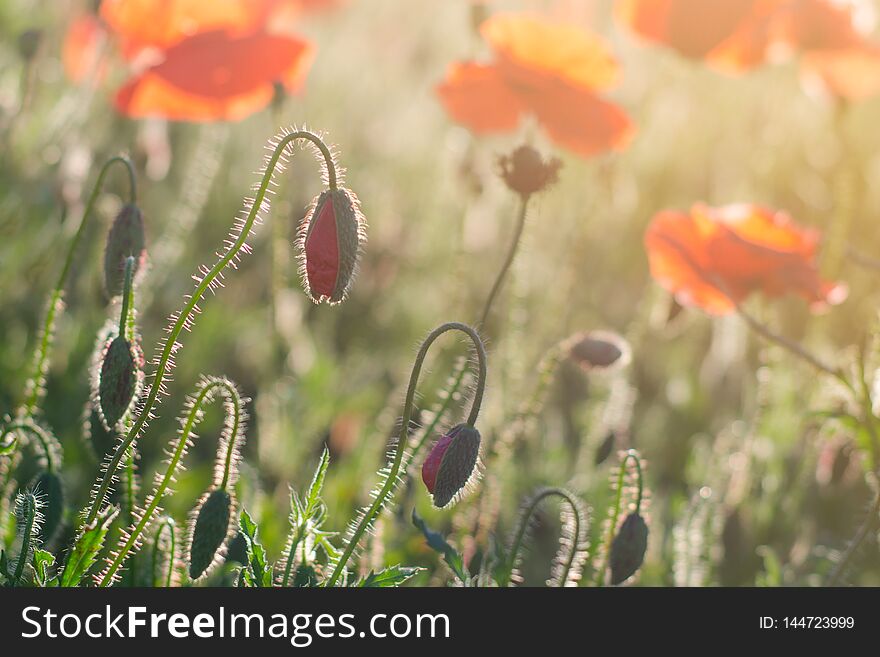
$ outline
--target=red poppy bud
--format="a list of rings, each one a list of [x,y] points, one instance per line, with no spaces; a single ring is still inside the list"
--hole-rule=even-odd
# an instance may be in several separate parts
[[[434,505],[439,508],[447,506],[453,499],[468,484],[476,469],[481,439],[478,429],[466,424],[461,424],[456,426],[434,444],[424,462],[422,469],[422,477],[428,491],[433,494]]]
[[[125,263],[127,258],[131,256],[135,258],[133,274],[136,275],[146,256],[143,216],[138,207],[132,204],[126,204],[120,211],[114,220],[109,232],[105,249],[104,268],[106,293],[112,298],[122,294],[125,276]]]
[[[364,218],[361,214],[357,197],[349,189],[339,188],[322,192],[315,200],[304,223],[300,234],[301,260],[301,274],[305,290],[316,304],[326,300],[331,304],[339,303],[345,299],[352,284],[361,247],[366,238]]]

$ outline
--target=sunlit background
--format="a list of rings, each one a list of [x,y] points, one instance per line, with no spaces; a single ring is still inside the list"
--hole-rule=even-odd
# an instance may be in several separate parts
[[[305,488],[325,444],[332,455],[325,492],[330,530],[342,532],[375,483],[400,410],[416,347],[430,329],[448,320],[475,323],[514,236],[519,200],[498,175],[498,157],[526,142],[562,162],[557,182],[531,198],[520,249],[484,330],[489,350],[489,382],[479,428],[490,441],[511,428],[539,382],[538,363],[547,351],[577,331],[608,329],[629,340],[632,362],[612,372],[586,372],[566,360],[555,372],[545,403],[502,458],[486,459],[483,482],[452,509],[433,510],[416,465],[353,570],[399,563],[425,568],[409,584],[444,585],[452,576],[410,519],[413,508],[475,565],[494,540],[506,545],[522,500],[542,486],[565,486],[592,509],[591,546],[602,540],[621,450],[636,448],[645,460],[649,549],[636,583],[647,585],[820,585],[828,579],[873,502],[871,436],[857,422],[874,413],[865,397],[851,397],[840,382],[752,330],[738,312],[708,313],[668,280],[652,279],[644,234],[658,212],[744,203],[786,212],[798,226],[819,231],[815,264],[823,281],[845,284],[849,294],[819,314],[812,312],[786,263],[779,296],[767,293],[766,272],[751,274],[739,301],[750,318],[847,374],[873,385],[880,219],[880,37],[873,28],[877,4],[779,0],[775,23],[746,0],[590,0],[498,1],[362,0],[266,2],[266,14],[233,11],[235,2],[0,1],[0,416],[14,413],[22,397],[47,300],[101,164],[114,154],[128,154],[136,167],[150,263],[137,291],[138,322],[148,357],[191,286],[198,264],[211,263],[263,164],[266,143],[282,126],[303,125],[325,133],[362,204],[370,235],[349,300],[338,306],[314,305],[302,291],[293,241],[306,207],[322,187],[318,166],[306,150],[292,159],[246,257],[184,338],[167,397],[138,447],[143,496],[199,374],[228,375],[252,401],[238,493],[274,559],[285,545],[289,488]],[[82,431],[94,340],[110,309],[100,281],[106,228],[126,198],[126,179],[111,174],[70,274],[41,416],[63,445],[69,528],[98,472],[98,461]],[[222,414],[210,410],[167,508],[181,524],[210,479]],[[541,510],[524,572],[525,584],[540,585],[549,577],[559,526],[556,506]],[[426,419],[466,347],[450,339],[430,357],[418,403]],[[839,581],[880,585],[876,517]],[[503,24],[525,11],[533,23]],[[566,31],[542,36],[542,24]],[[582,583],[596,581],[590,563]],[[35,467],[25,459],[20,481]]]

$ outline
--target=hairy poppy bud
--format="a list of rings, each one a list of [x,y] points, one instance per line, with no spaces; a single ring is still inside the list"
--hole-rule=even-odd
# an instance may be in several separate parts
[[[145,258],[145,238],[143,218],[141,211],[134,204],[125,204],[112,223],[108,236],[105,249],[104,265],[105,287],[107,294],[112,298],[122,294],[124,285],[126,259],[130,256],[135,259],[133,274],[136,275]]]
[[[342,188],[324,190],[315,200],[300,233],[301,263],[301,273],[305,290],[316,304],[326,300],[333,305],[345,299],[352,284],[361,247],[366,238],[364,220],[360,211],[358,199],[350,190]]]
[[[574,335],[570,338],[567,345],[569,357],[586,371],[607,370],[613,367],[621,367],[629,363],[630,357],[630,349],[626,340],[617,334],[607,331],[593,331]]]
[[[111,431],[135,403],[143,382],[144,357],[138,342],[130,342],[120,335],[108,343],[102,355],[101,364],[97,384],[97,404],[99,415],[105,430]]]
[[[216,489],[207,494],[195,512],[189,552],[189,574],[192,579],[196,579],[203,575],[213,563],[218,550],[227,537],[233,510],[233,500],[226,490]]]
[[[633,575],[642,565],[647,548],[648,528],[640,513],[634,512],[627,516],[612,542],[610,554],[611,578],[611,583],[615,585],[620,584]]]
[[[498,158],[499,174],[509,188],[524,198],[541,191],[550,185],[556,182],[561,165],[561,161],[556,158],[545,160],[539,152],[530,145],[521,145],[510,154]]]
[[[422,477],[427,489],[433,496],[434,505],[439,508],[447,506],[453,499],[468,483],[476,469],[481,439],[479,431],[470,425],[460,424],[443,436],[433,445],[422,466]]]

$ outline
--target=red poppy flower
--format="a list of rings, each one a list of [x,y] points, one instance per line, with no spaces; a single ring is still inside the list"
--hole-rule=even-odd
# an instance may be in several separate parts
[[[617,106],[596,95],[613,85],[619,75],[619,68],[608,47],[600,38],[573,26],[523,14],[498,14],[481,24],[481,33],[492,48],[496,58],[492,63],[460,62],[451,66],[444,81],[436,89],[448,115],[477,133],[504,132],[515,130],[525,115],[532,115],[556,143],[585,157],[610,149],[622,148],[632,135],[633,127],[627,115]]]
[[[304,40],[294,37],[268,34],[262,31],[244,35],[236,35],[223,30],[213,30],[188,37],[165,51],[163,61],[132,80],[117,92],[115,103],[119,111],[130,117],[158,116],[174,120],[199,121],[222,120],[238,120],[266,106],[275,94],[275,83],[280,83],[293,92],[300,87],[311,59],[311,46]]]
[[[618,0],[616,7],[618,20],[645,39],[667,45],[686,57],[714,61],[739,69],[754,67],[764,61],[771,37],[767,20],[785,0],[672,0]]]
[[[75,19],[69,24],[62,43],[61,57],[65,73],[72,82],[80,82],[93,75],[95,80],[100,80],[106,73],[106,63],[99,61],[101,46],[106,37],[106,33],[96,16],[90,15],[84,15]]]
[[[646,232],[645,240],[652,276],[684,305],[697,306],[712,314],[726,314],[753,292],[760,291],[772,298],[794,292],[806,299],[814,309],[841,302],[847,294],[844,286],[822,280],[817,269],[816,258],[819,236],[818,232],[797,226],[787,214],[745,204],[713,208],[698,203],[688,212],[664,211],[654,217]]]

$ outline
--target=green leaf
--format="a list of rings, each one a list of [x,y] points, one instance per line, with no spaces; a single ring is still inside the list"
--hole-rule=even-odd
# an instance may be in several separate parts
[[[35,581],[39,587],[45,587],[49,585],[50,579],[48,576],[48,568],[55,564],[55,557],[51,552],[40,549],[34,550],[33,560],[33,564],[35,571]]]
[[[17,449],[18,439],[14,432],[10,432],[0,436],[0,456],[12,454]]]
[[[94,565],[103,546],[111,525],[119,513],[119,507],[108,507],[99,513],[93,522],[82,529],[74,545],[69,554],[60,579],[60,587],[77,587]]]
[[[258,541],[258,526],[249,515],[246,510],[242,510],[240,522],[240,528],[247,546],[248,560],[248,566],[244,569],[249,571],[244,574],[244,579],[248,586],[263,587],[271,587],[273,583],[273,566],[268,562],[266,550]]]
[[[424,521],[413,508],[412,520],[413,524],[422,532],[426,539],[429,547],[441,554],[455,575],[463,582],[467,582],[469,578],[465,570],[463,559],[460,553],[451,546],[443,537],[440,533],[428,528]]]
[[[318,577],[315,568],[309,564],[300,564],[296,569],[293,580],[293,587],[318,587]]]
[[[329,450],[325,447],[322,453],[321,459],[312,479],[311,483],[309,487],[305,505],[306,509],[306,515],[311,515],[320,503],[320,498],[330,460]]]
[[[371,588],[394,587],[399,586],[423,569],[415,567],[403,567],[399,565],[395,565],[377,572],[371,570],[369,574],[356,585],[360,587]]]

